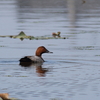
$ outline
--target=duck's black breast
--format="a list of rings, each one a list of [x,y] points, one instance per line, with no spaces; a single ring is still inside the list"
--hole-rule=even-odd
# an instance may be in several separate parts
[[[23,62],[32,62],[32,60],[26,56],[22,58],[18,61]]]

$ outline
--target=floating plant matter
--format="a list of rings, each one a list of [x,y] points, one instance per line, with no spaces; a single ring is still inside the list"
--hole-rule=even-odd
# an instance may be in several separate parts
[[[35,40],[33,39],[38,40],[44,40],[47,39],[45,40],[50,39],[66,39],[66,37],[62,37],[60,36],[61,32],[53,33],[52,32],[52,37],[50,36],[36,36],[38,37],[30,36],[26,35],[22,30],[18,35],[12,35],[0,36],[1,37],[6,37],[15,38],[13,39],[17,38],[21,40],[27,39],[31,40]]]

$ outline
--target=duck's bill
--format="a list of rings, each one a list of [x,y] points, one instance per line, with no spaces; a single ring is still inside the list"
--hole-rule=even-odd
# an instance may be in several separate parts
[[[49,51],[48,51],[45,53],[54,53]]]
[[[47,53],[54,53],[52,52],[48,51],[50,52]]]

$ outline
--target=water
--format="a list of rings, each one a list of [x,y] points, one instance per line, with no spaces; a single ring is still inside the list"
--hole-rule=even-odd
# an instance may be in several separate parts
[[[0,35],[17,35],[20,31],[24,31],[27,35],[38,36],[42,36],[46,35],[51,36],[51,33],[54,32],[61,31],[61,36],[69,37],[66,39],[59,39],[37,40],[28,40],[26,39],[22,41],[18,39],[4,38],[0,38],[0,93],[6,92],[10,94],[10,97],[18,98],[24,100],[81,100],[90,100],[88,99],[95,100],[100,100],[100,68],[99,70],[100,64],[100,35],[99,31],[100,25],[99,21],[100,19],[99,1],[94,0],[88,1],[84,4],[80,1],[73,2],[73,0],[68,1],[64,0],[55,0],[55,2],[51,0],[47,2],[47,0],[40,1],[30,0],[26,1],[18,0],[0,0]],[[41,45],[45,46],[48,50],[53,52],[53,54],[44,54],[43,57],[46,62],[43,63],[43,65],[32,65],[29,67],[24,67],[19,64],[19,59],[26,55],[34,55],[35,51],[37,47],[41,46]]]

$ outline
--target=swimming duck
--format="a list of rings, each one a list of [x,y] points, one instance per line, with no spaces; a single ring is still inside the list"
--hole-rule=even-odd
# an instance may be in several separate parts
[[[42,59],[42,54],[45,53],[53,53],[51,52],[44,47],[45,46],[41,46],[39,47],[38,47],[35,53],[35,56],[26,56],[20,59],[19,61],[22,62],[28,62],[39,63],[43,63],[44,61],[43,57]]]
[[[2,100],[12,100],[10,99],[9,98],[9,94],[7,93],[0,93],[0,98],[2,98]]]
[[[55,32],[51,34],[53,35],[51,36],[56,37],[56,36],[60,37],[61,32],[57,32],[56,34]]]

